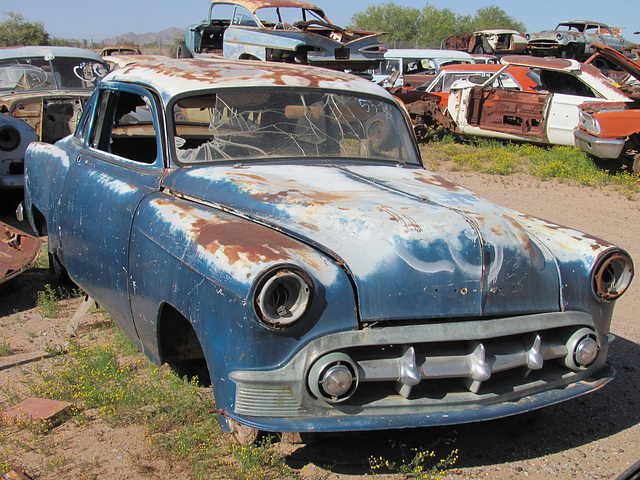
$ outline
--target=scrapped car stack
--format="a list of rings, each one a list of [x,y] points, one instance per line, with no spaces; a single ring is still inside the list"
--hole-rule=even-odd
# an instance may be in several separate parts
[[[633,263],[626,251],[589,235],[497,206],[423,168],[410,120],[399,101],[377,84],[347,73],[279,63],[220,60],[202,57],[138,63],[112,72],[100,82],[79,120],[75,134],[54,144],[31,143],[26,155],[24,207],[32,227],[46,238],[55,273],[66,274],[105,309],[153,362],[170,364],[179,374],[196,375],[213,388],[221,426],[249,442],[257,431],[349,431],[452,424],[497,418],[551,405],[599,389],[615,376],[607,362],[613,306],[632,281]]]

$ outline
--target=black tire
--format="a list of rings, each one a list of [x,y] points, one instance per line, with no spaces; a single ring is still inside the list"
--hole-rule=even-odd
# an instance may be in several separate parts
[[[640,153],[634,156],[633,164],[632,165],[632,169],[634,173],[640,173]]]
[[[72,284],[72,282],[65,267],[61,263],[55,253],[48,252],[49,266],[49,272],[52,279],[61,284]]]
[[[476,54],[485,54],[485,50],[484,50],[483,46],[479,45],[475,47],[473,53]]]
[[[185,42],[180,42],[178,45],[176,54],[176,58],[193,58],[193,56],[191,52],[187,46]]]

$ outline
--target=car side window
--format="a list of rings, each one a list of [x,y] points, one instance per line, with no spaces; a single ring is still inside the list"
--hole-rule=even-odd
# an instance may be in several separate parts
[[[541,70],[540,75],[541,85],[543,89],[551,93],[565,94],[568,95],[588,97],[596,97],[595,93],[585,84],[573,75],[559,71]]]
[[[157,132],[152,107],[145,96],[125,91],[110,91],[104,90],[101,94],[96,106],[96,114],[95,127],[92,132],[90,145],[94,148],[133,161],[148,164],[155,163],[158,153]]]

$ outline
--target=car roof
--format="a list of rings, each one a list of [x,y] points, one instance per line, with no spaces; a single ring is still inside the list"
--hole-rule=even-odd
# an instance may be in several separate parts
[[[113,71],[103,79],[102,83],[112,81],[145,84],[159,93],[165,103],[173,96],[188,92],[215,88],[254,87],[298,87],[321,88],[367,93],[392,99],[393,97],[383,88],[372,82],[350,74],[318,67],[246,60],[230,60],[211,58],[200,58],[185,59],[170,59],[136,63]]]
[[[564,25],[573,25],[571,24],[580,25],[587,25],[602,26],[607,27],[609,26],[601,22],[588,21],[584,20],[573,20],[569,21],[560,22],[557,26]]]
[[[471,64],[460,64],[446,65],[442,67],[442,71],[459,71],[457,70],[466,71],[498,71],[505,66],[501,64],[473,63]]]
[[[93,59],[103,63],[103,59],[96,53],[90,50],[73,47],[53,46],[20,46],[18,47],[4,47],[0,48],[0,60],[5,59],[35,57],[43,57],[52,53],[55,57],[75,57]]]
[[[319,7],[310,3],[297,0],[238,0],[220,1],[214,0],[211,4],[224,3],[240,5],[253,13],[262,8],[302,8],[319,12],[324,17],[325,15],[323,10]]]
[[[392,58],[410,58],[414,59],[433,58],[444,58],[459,59],[472,60],[473,58],[469,53],[455,50],[424,49],[388,49],[384,55],[385,59]]]
[[[512,34],[523,35],[518,31],[510,29],[484,29],[486,30],[481,30],[473,32],[473,34]]]

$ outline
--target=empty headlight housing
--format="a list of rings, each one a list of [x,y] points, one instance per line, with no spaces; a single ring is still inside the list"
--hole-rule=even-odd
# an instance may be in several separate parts
[[[598,259],[592,273],[592,287],[595,294],[600,300],[605,302],[614,300],[621,296],[629,286],[634,275],[634,269],[631,257],[625,252],[621,250],[613,250],[606,253]]]
[[[18,130],[12,126],[4,126],[0,128],[0,150],[9,152],[14,150],[20,145],[21,141],[21,136]]]
[[[283,328],[292,325],[302,318],[310,307],[312,298],[312,288],[310,279],[301,272],[291,268],[282,268],[269,273],[261,280],[254,294],[254,306],[257,315],[264,325],[273,328]]]

